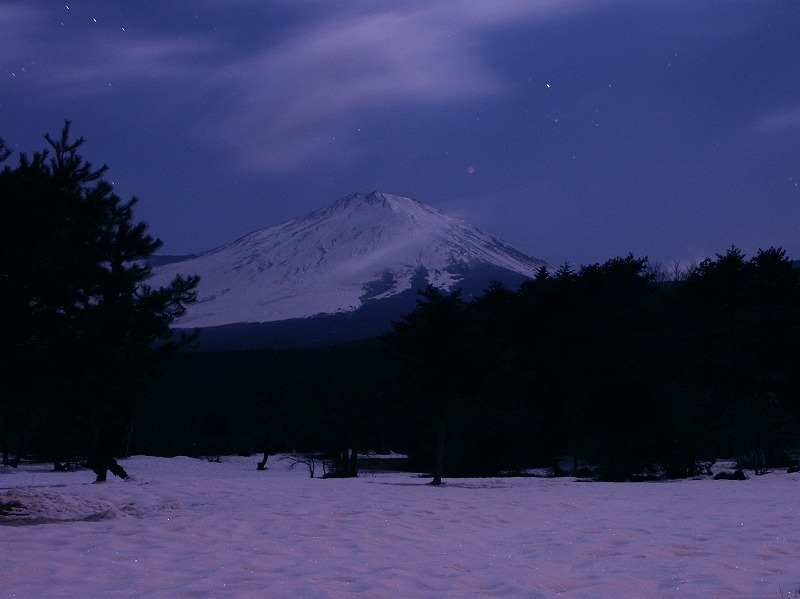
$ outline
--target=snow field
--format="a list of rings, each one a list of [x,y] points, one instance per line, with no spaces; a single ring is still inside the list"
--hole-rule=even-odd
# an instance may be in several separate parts
[[[92,484],[92,472],[54,473],[45,465],[0,471],[0,504],[22,504],[0,518],[4,566],[0,572],[0,597],[255,597],[288,598],[402,597],[457,598],[473,597],[568,598],[629,597],[716,597],[781,598],[800,587],[800,533],[797,504],[800,474],[774,473],[742,482],[703,480],[630,484],[584,483],[569,479],[451,479],[440,489],[425,484],[429,479],[402,473],[366,473],[356,479],[319,480],[273,456],[266,472],[255,471],[256,458],[229,457],[217,464],[188,458],[133,457],[123,464],[136,480]]]

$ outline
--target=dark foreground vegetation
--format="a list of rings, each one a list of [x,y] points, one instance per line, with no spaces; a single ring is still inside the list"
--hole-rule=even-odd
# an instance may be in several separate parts
[[[553,465],[556,455],[575,455],[574,465],[591,464],[591,475],[612,481],[652,476],[683,477],[699,474],[715,456],[733,456],[741,467],[759,472],[789,464],[798,445],[800,318],[799,273],[780,249],[767,249],[750,258],[734,248],[669,281],[655,275],[642,258],[617,258],[601,264],[541,273],[514,291],[495,285],[470,303],[432,288],[420,296],[417,308],[382,339],[313,351],[259,351],[180,355],[161,387],[142,402],[130,448],[145,453],[204,455],[292,451],[326,454],[347,471],[354,472],[358,465],[348,461],[351,450],[393,450],[409,454],[411,467],[443,476],[518,473],[532,465]]]
[[[15,465],[28,451],[67,464],[79,455],[96,471],[98,481],[105,480],[108,470],[124,479],[127,475],[114,459],[134,417],[136,403],[170,353],[181,344],[171,339],[170,324],[185,311],[185,305],[195,300],[196,277],[178,277],[167,287],[155,289],[144,284],[151,271],[142,262],[162,245],[147,233],[147,226],[132,217],[136,198],[123,202],[103,178],[106,167],[95,169],[77,153],[84,139],[70,140],[68,121],[58,138],[46,137],[48,148],[32,155],[19,154],[17,166],[5,165],[0,172],[0,371],[3,380],[0,392],[0,443],[3,465]],[[11,153],[0,138],[0,163],[10,162]]]
[[[544,269],[516,290],[493,284],[474,301],[428,287],[411,311],[383,338],[319,350],[176,354],[169,326],[194,299],[195,277],[179,277],[167,288],[151,289],[145,283],[149,270],[143,261],[160,246],[132,216],[134,201],[122,202],[102,179],[104,168],[95,170],[76,154],[81,141],[69,142],[67,126],[59,140],[48,139],[50,149],[0,171],[0,364],[3,376],[0,416],[0,446],[6,466],[29,454],[68,467],[73,459],[87,460],[103,480],[108,469],[123,476],[113,456],[133,454],[214,456],[229,453],[326,455],[332,475],[351,476],[358,472],[360,452],[390,450],[408,454],[411,468],[433,472],[435,484],[448,475],[472,476],[520,473],[533,465],[554,465],[556,456],[575,457],[567,471],[616,481],[649,476],[684,477],[700,473],[714,456],[734,456],[740,467],[760,472],[790,463],[798,446],[800,404],[800,273],[781,249],[769,248],[749,258],[736,248],[669,277],[634,256],[553,272]],[[10,156],[0,143],[0,163]]]

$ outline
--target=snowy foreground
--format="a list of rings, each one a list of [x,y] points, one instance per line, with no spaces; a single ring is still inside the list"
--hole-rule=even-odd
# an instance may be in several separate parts
[[[1,597],[102,597],[106,596],[322,598],[375,597],[569,597],[684,597],[767,598],[794,597],[800,583],[800,474],[774,473],[742,482],[705,480],[628,484],[583,483],[570,479],[450,479],[444,487],[434,488],[415,475],[392,473],[365,474],[354,480],[319,480],[273,456],[265,473],[255,470],[256,458],[224,458],[220,464],[185,458],[134,457],[123,463],[135,480],[92,484],[92,472],[54,473],[46,465],[0,470],[0,505],[21,504],[21,508],[2,510],[0,589]]]

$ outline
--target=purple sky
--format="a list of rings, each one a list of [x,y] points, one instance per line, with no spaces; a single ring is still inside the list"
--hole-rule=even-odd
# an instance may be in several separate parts
[[[84,155],[95,163],[107,163],[119,196],[139,196],[138,214],[165,243],[164,254],[192,253],[225,244],[250,231],[277,224],[353,193],[376,190],[406,195],[461,217],[550,264],[596,262],[630,252],[666,263],[711,257],[735,243],[750,255],[760,247],[781,246],[800,259],[800,3],[796,0],[617,0],[445,0],[407,1],[245,0],[0,2],[0,134],[13,149],[30,152],[43,147],[43,132],[57,133],[65,119],[72,119],[74,132],[87,138]]]

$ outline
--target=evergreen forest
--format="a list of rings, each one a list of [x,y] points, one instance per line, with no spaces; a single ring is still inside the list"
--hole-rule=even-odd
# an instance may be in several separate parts
[[[289,451],[328,456],[333,466],[353,475],[358,469],[349,457],[370,450],[408,454],[410,469],[434,473],[434,477],[518,474],[533,466],[550,466],[559,474],[574,474],[614,481],[695,476],[704,473],[715,458],[728,457],[757,474],[793,463],[797,456],[800,409],[800,280],[800,272],[781,249],[769,248],[750,258],[735,247],[673,277],[630,255],[575,269],[543,270],[513,291],[495,283],[473,301],[431,287],[420,294],[416,308],[393,324],[392,331],[381,338],[326,349],[183,354],[177,357],[158,389],[142,400],[129,449],[135,452],[208,456],[230,453],[272,453]],[[556,467],[556,456],[573,456],[568,467]]]

